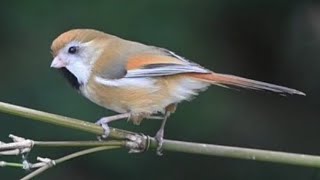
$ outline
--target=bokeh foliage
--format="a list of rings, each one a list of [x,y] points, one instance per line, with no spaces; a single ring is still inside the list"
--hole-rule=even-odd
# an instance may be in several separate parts
[[[313,1],[299,0],[293,1],[211,0],[193,1],[189,0],[135,1],[80,1],[39,1],[31,0],[3,2],[0,8],[1,39],[0,44],[0,79],[1,85],[0,100],[37,109],[87,120],[96,121],[99,117],[114,114],[91,103],[73,91],[56,71],[49,68],[51,59],[50,48],[51,42],[59,33],[72,28],[94,28],[129,39],[170,49],[215,71],[239,75],[296,88],[307,93],[307,97],[284,97],[275,95],[245,91],[234,91],[214,86],[190,103],[184,103],[179,106],[177,112],[171,118],[166,129],[166,137],[173,139],[304,153],[320,154],[319,131],[320,124],[319,117],[319,96],[320,86],[318,81],[320,65],[319,57],[320,37],[320,4]],[[303,179],[320,179],[319,170],[315,169],[231,159],[209,157],[166,152],[164,156],[158,157],[152,152],[141,154],[128,154],[123,150],[86,156],[61,165],[41,176],[42,179],[167,179],[286,179],[294,180]],[[9,133],[37,140],[71,140],[96,138],[91,135],[6,115],[0,113],[0,138],[4,141]],[[161,122],[145,120],[139,128],[123,121],[111,125],[153,135]],[[75,150],[73,149],[37,149],[32,153],[54,158]],[[0,168],[1,179],[16,179],[26,174],[21,169]],[[13,160],[20,161],[19,156]],[[13,159],[0,157],[5,160]]]

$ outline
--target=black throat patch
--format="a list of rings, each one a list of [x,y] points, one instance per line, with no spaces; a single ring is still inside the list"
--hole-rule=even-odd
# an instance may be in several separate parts
[[[82,85],[82,84],[79,83],[77,77],[68,70],[67,68],[63,67],[64,68],[60,68],[59,70],[68,81],[71,86],[77,90],[79,90]]]

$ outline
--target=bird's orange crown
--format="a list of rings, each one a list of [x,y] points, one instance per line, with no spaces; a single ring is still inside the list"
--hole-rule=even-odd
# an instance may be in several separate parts
[[[55,57],[59,51],[61,49],[65,47],[66,45],[67,44],[73,41],[76,41],[84,43],[94,40],[94,39],[105,38],[112,35],[109,35],[103,32],[97,30],[89,29],[72,29],[58,36],[52,43],[51,47],[52,55]]]

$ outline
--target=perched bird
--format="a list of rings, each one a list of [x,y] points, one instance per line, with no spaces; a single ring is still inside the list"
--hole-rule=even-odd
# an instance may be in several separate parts
[[[209,85],[230,86],[256,90],[264,90],[282,94],[292,94],[305,95],[304,93],[294,89],[226,74],[222,74],[211,71],[166,49],[130,41],[99,31],[91,29],[75,29],[63,33],[54,40],[51,47],[52,53],[54,58],[51,64],[51,68],[58,68],[64,75],[72,86],[76,89],[84,96],[93,102],[103,107],[119,113],[118,115],[101,118],[97,123],[104,128],[106,135],[109,134],[108,123],[115,120],[128,118],[135,124],[139,124],[144,118],[151,118],[153,114],[163,113],[163,120],[160,128],[155,137],[159,144],[158,151],[160,152],[163,140],[164,129],[166,121],[170,114],[175,111],[178,103],[185,100],[189,100],[199,92],[205,90]]]

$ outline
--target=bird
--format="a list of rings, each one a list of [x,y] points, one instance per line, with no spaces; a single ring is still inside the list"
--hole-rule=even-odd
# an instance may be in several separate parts
[[[109,136],[110,130],[108,124],[113,121],[124,119],[130,120],[134,124],[139,125],[143,119],[160,118],[154,115],[161,114],[162,123],[155,136],[158,143],[157,153],[160,154],[162,149],[165,125],[169,116],[176,111],[177,105],[183,101],[189,101],[199,93],[205,90],[212,85],[216,85],[224,87],[236,87],[246,89],[268,91],[284,95],[304,95],[306,94],[295,89],[227,74],[218,73],[210,70],[167,49],[128,40],[94,29],[71,29],[61,34],[53,40],[51,47],[53,58],[50,68],[56,68],[61,72],[74,89],[93,103],[120,114],[104,117],[95,122],[104,129],[105,137]]]

